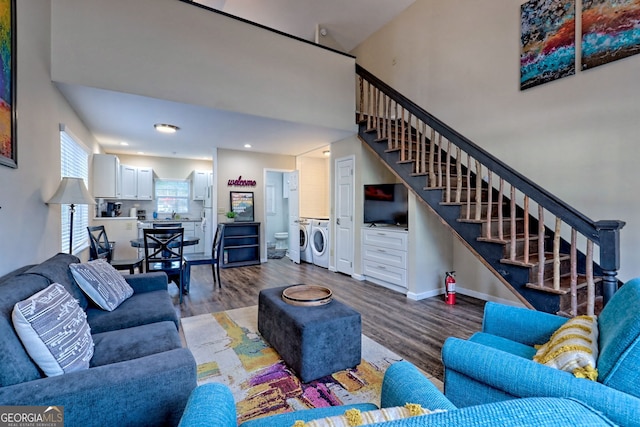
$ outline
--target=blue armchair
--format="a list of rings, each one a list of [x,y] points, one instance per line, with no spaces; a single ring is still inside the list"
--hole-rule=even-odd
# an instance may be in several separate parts
[[[598,382],[575,378],[572,374],[542,365],[532,360],[536,351],[533,346],[547,341],[555,330],[566,322],[566,318],[536,311],[493,303],[486,303],[482,330],[467,340],[448,338],[443,346],[442,355],[445,371],[445,395],[456,405],[462,407],[525,397],[569,397],[577,399],[601,412],[615,423],[627,426],[640,426],[640,278],[629,281],[623,285],[603,310],[598,318],[599,338],[599,354],[596,366],[599,372]]]
[[[615,425],[600,413],[580,402],[568,399],[548,398],[518,399],[506,402],[500,402],[468,408],[458,409],[425,377],[410,362],[402,361],[394,364],[386,371],[381,392],[381,407],[402,406],[408,403],[417,403],[428,409],[444,409],[444,412],[375,424],[386,427],[436,426],[440,427],[459,426],[488,427],[519,427],[552,425],[556,427],[599,426],[610,426]],[[178,427],[236,427],[236,418],[235,405],[231,392],[225,385],[218,383],[209,383],[196,388],[191,395]],[[253,419],[244,423],[239,427],[290,427],[298,420],[307,421],[334,415],[341,415],[350,407],[356,406],[362,410],[376,409],[372,403],[355,405],[310,409]]]

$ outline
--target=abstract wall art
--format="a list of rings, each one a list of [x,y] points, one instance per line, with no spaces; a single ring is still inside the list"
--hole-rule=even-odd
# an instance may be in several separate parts
[[[636,54],[640,52],[640,2],[636,0],[582,0],[582,54],[581,63],[582,69],[588,69]]]
[[[521,5],[521,27],[520,86],[522,90],[575,74],[575,56],[576,52],[575,35],[575,0],[531,0]]]
[[[0,165],[17,168],[16,120],[16,69],[15,8],[15,0],[0,0]]]

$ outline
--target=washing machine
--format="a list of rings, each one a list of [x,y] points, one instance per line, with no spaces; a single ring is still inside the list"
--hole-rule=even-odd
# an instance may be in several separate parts
[[[311,233],[310,244],[312,249],[313,263],[318,266],[328,268],[329,266],[329,219],[311,219]]]
[[[305,218],[300,218],[299,224],[300,244],[300,261],[302,262],[313,263],[312,249],[312,245],[310,244],[311,228],[311,219]]]

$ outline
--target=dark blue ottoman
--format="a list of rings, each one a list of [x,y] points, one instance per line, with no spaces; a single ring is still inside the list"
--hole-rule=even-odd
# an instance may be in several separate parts
[[[309,307],[291,305],[282,300],[281,295],[286,286],[263,290],[259,294],[258,329],[262,336],[280,355],[287,365],[293,369],[304,383],[326,376],[339,371],[357,366],[361,361],[361,315],[350,307],[335,300],[325,305]]]

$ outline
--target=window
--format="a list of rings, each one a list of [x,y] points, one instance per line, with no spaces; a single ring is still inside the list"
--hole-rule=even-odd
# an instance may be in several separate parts
[[[61,125],[60,135],[61,147],[61,177],[74,177],[83,178],[85,184],[88,189],[88,149],[75,138]],[[75,205],[72,251],[72,253],[76,254],[88,247],[88,240],[87,227],[89,224],[89,205]],[[65,253],[69,253],[69,240],[70,210],[69,205],[61,205],[61,251]]]
[[[157,205],[156,211],[159,213],[168,214],[176,213],[179,214],[189,213],[189,207],[190,185],[188,180],[177,180],[159,179],[155,181],[155,197]]]

